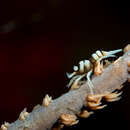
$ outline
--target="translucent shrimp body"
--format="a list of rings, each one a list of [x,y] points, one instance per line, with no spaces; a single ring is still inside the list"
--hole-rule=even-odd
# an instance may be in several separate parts
[[[67,72],[67,76],[70,80],[71,79],[68,85],[66,86],[71,87],[71,89],[79,88],[80,84],[80,81],[84,78],[88,79],[87,80],[88,85],[90,90],[90,93],[93,94],[93,89],[94,87],[92,83],[91,78],[90,78],[93,72],[95,73],[94,69],[97,68],[95,69],[99,70],[101,75],[102,70],[101,72],[100,70],[101,67],[103,70],[103,64],[101,62],[105,59],[109,58],[110,57],[116,57],[116,55],[115,54],[120,52],[123,50],[121,49],[117,49],[119,50],[107,51],[109,52],[105,51],[101,51],[97,50],[96,52],[91,55],[91,60],[84,60],[79,62],[79,66],[73,66],[73,70],[74,72],[70,74],[68,73]],[[95,67],[100,67],[98,68]],[[96,66],[97,65],[99,66]]]

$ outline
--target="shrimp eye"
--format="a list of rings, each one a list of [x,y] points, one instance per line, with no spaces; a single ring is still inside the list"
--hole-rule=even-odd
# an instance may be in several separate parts
[[[78,66],[73,66],[73,70],[76,71],[78,71]]]

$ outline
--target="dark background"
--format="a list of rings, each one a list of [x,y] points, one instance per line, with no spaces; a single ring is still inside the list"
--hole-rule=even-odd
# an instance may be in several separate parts
[[[17,119],[21,111],[26,107],[29,113],[35,105],[41,103],[44,96],[48,94],[55,98],[68,91],[65,84],[69,83],[64,73],[72,71],[72,66],[81,60],[90,57],[90,55],[98,49],[103,50],[112,50],[122,48],[130,42],[122,39],[130,39],[129,33],[130,27],[130,13],[129,4],[124,2],[124,3],[108,1],[95,1],[59,0],[50,0],[46,1],[40,0],[35,1],[31,0],[4,0],[4,2],[0,2],[0,88],[0,124],[6,121],[11,123]],[[129,104],[130,95],[129,97],[130,90],[128,82],[125,86],[121,101],[110,104],[103,110],[97,111],[94,115],[87,119],[81,119],[78,125],[68,128],[63,128],[67,130],[76,129],[74,130],[83,129],[102,129],[100,130],[108,129],[122,129],[129,130],[130,128],[129,121],[130,123],[130,102]]]

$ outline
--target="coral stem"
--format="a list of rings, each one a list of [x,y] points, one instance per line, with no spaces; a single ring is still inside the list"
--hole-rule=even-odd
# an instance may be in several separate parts
[[[9,125],[8,130],[47,130],[51,129],[54,123],[59,119],[60,115],[64,113],[67,114],[75,114],[74,112],[80,113],[81,108],[86,104],[86,98],[89,93],[89,88],[86,80],[86,83],[82,85],[79,89],[68,91],[70,92],[66,93],[60,97],[52,101],[48,107],[40,106],[33,110],[27,117],[24,121],[19,120],[19,119]],[[130,63],[130,51],[127,51],[122,57],[116,64],[113,63],[106,68],[105,68],[103,73],[99,76],[94,76],[92,77],[92,81],[95,87],[93,88],[94,94],[101,94],[107,91],[110,92],[119,88],[125,82],[126,82],[129,77],[130,77],[128,71],[129,68],[128,63]],[[74,111],[70,111],[70,109],[73,109]]]

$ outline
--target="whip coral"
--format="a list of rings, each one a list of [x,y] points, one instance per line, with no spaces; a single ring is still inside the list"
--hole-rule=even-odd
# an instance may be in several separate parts
[[[0,129],[5,130],[6,128],[9,130],[46,130],[53,129],[57,130],[61,129],[65,125],[70,126],[78,123],[78,116],[81,117],[88,117],[92,114],[93,114],[95,110],[104,108],[107,105],[103,104],[102,106],[102,99],[103,99],[109,102],[116,101],[120,99],[121,92],[118,92],[122,87],[121,85],[127,81],[127,80],[130,81],[130,77],[129,73],[130,69],[130,45],[128,45],[124,50],[124,54],[119,59],[112,62],[110,64],[103,68],[102,63],[101,64],[101,69],[103,69],[99,75],[94,74],[94,71],[91,78],[91,82],[93,83],[94,88],[91,89],[93,89],[93,93],[91,93],[89,88],[88,81],[86,80],[82,80],[84,81],[80,86],[75,88],[77,89],[73,89],[64,94],[60,97],[51,101],[51,98],[47,97],[46,96],[47,101],[44,100],[43,104],[36,106],[26,117],[26,111],[24,111],[24,118],[20,119],[19,118],[14,122],[8,125],[2,125]],[[55,128],[53,128],[54,122],[55,124],[58,120],[59,122],[59,127]],[[82,111],[83,105],[86,109]],[[90,111],[89,113],[87,108],[91,109],[91,113]],[[97,65],[100,66],[100,64]],[[77,70],[77,68],[74,69]]]

